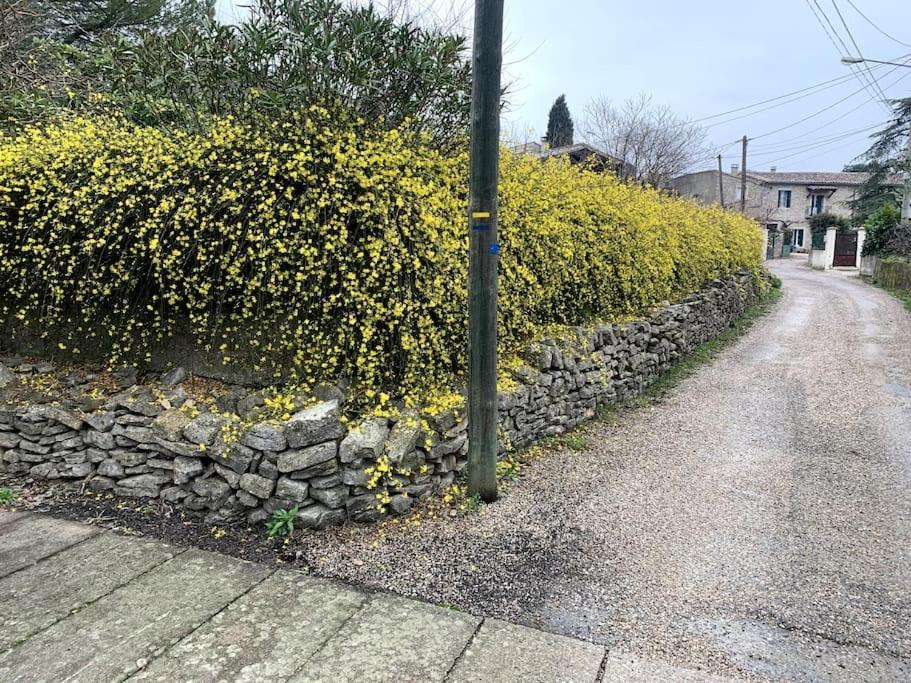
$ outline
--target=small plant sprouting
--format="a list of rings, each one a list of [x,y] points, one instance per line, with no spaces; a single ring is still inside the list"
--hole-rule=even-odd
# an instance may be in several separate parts
[[[579,433],[570,433],[562,436],[562,441],[565,446],[571,450],[576,451],[581,451],[586,449],[589,445],[586,437]]]
[[[274,510],[267,523],[267,529],[268,537],[272,538],[276,536],[290,536],[294,530],[294,521],[299,510],[298,506],[288,509]]]
[[[16,494],[11,488],[7,487],[0,487],[0,505],[7,505],[13,503],[16,499]]]
[[[497,475],[499,479],[507,480],[511,481],[517,479],[521,470],[521,464],[511,456],[507,456],[497,462]]]
[[[479,494],[474,494],[466,499],[466,510],[471,513],[477,512],[479,510],[481,501]]]

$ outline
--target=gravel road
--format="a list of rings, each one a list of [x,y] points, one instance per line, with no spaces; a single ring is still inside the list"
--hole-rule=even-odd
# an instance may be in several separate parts
[[[534,461],[500,501],[468,517],[427,521],[411,529],[357,528],[317,537],[312,557],[316,572],[604,644],[614,651],[694,669],[735,678],[783,680],[911,680],[911,316],[890,296],[842,272],[814,272],[798,257],[771,265],[784,282],[784,296],[775,309],[711,364],[683,382],[660,403],[626,412],[617,424],[596,423],[588,429],[586,450],[555,450]]]

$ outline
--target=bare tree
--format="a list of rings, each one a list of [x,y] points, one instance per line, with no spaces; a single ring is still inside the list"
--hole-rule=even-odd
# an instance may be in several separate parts
[[[449,33],[457,33],[464,36],[470,35],[472,28],[472,4],[466,0],[348,0],[351,6],[361,6],[372,3],[378,11],[399,24],[411,23]]]
[[[623,172],[624,177],[658,187],[666,185],[669,180],[687,170],[697,160],[706,156],[708,151],[705,130],[679,117],[667,106],[654,103],[651,96],[643,94],[626,101],[618,106],[605,97],[596,98],[585,109],[584,134],[588,141],[625,162]]]

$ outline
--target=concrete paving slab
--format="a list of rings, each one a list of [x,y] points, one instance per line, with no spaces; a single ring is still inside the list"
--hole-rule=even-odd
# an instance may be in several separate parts
[[[312,681],[340,683],[347,680],[362,683],[395,681],[402,682],[421,682],[442,681],[474,633],[481,620],[477,617],[394,596],[375,596],[318,652],[312,657],[292,682]]]
[[[28,515],[30,513],[24,512],[0,511],[0,534],[5,527],[22,518]]]
[[[104,596],[144,572],[174,557],[183,550],[147,539],[129,539],[109,533],[103,533],[67,549],[37,564],[0,579],[0,651],[5,650],[27,637],[47,628],[77,609]],[[0,531],[0,543],[5,544],[7,538]]]
[[[4,653],[0,657],[0,681],[121,681],[138,670],[168,646],[175,643],[268,575],[270,569],[216,554],[195,550],[188,550]]]
[[[657,660],[641,658],[633,654],[625,652],[612,650],[608,655],[604,673],[601,679],[602,683],[654,683],[658,681],[673,681],[677,683],[732,683],[737,679],[711,674],[703,671],[675,666],[671,664]]]
[[[99,533],[100,529],[86,525],[57,519],[42,515],[11,513],[4,513],[0,519],[2,539],[0,546],[0,577],[6,576]]]
[[[367,596],[350,588],[290,571],[275,573],[139,672],[131,681],[190,682],[208,682],[227,681],[253,683],[284,680],[295,673],[366,601]]]
[[[605,648],[589,643],[520,626],[493,619],[487,619],[458,662],[447,680],[456,683],[501,681],[515,683],[594,683],[598,678],[600,667],[605,655]]]

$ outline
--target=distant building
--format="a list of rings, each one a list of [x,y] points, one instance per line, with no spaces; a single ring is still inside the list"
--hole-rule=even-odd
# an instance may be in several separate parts
[[[774,167],[767,172],[749,170],[746,174],[746,214],[756,219],[769,230],[779,232],[791,230],[791,247],[804,251],[810,247],[809,218],[818,213],[830,213],[850,219],[852,215],[851,201],[856,198],[859,187],[870,178],[868,173],[854,172],[778,172]],[[707,170],[682,175],[672,180],[669,186],[680,196],[691,198],[705,204],[720,204],[719,170]],[[724,207],[740,209],[741,176],[738,165],[732,165],[729,173],[721,173],[724,192]],[[887,183],[898,186],[902,183],[899,178],[891,178]]]
[[[628,175],[628,173],[621,173],[621,171],[628,171],[632,168],[623,161],[587,143],[579,143],[568,146],[553,148],[548,148],[540,143],[534,142],[523,143],[509,147],[515,154],[533,154],[542,159],[567,157],[572,164],[585,164],[594,170],[601,171],[609,171],[619,175]]]

